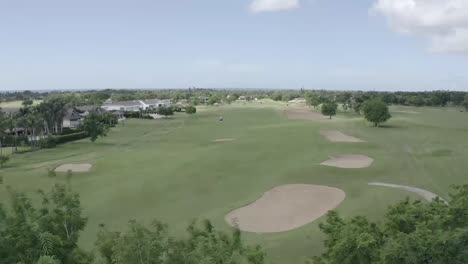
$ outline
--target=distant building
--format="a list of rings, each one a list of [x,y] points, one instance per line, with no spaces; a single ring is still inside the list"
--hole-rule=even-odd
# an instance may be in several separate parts
[[[135,111],[146,110],[156,108],[163,106],[168,106],[172,104],[171,100],[169,99],[159,100],[161,99],[150,99],[146,100],[142,100],[124,101],[118,101],[114,102],[110,101],[106,101],[103,105],[102,108],[107,111]]]
[[[84,118],[79,112],[74,109],[67,109],[67,111],[63,119],[62,128],[76,129],[80,127]]]
[[[63,128],[75,129],[79,128],[82,124],[84,120],[85,117],[88,116],[91,111],[96,111],[101,112],[104,110],[100,107],[95,105],[87,105],[85,106],[81,106],[71,109],[67,109],[67,111],[64,117],[63,122],[62,124]]]
[[[102,108],[107,111],[136,111],[143,110],[144,108],[144,104],[139,100],[135,100],[133,101],[120,101],[112,102],[114,101],[106,102],[103,104]]]
[[[170,99],[162,99],[164,100],[156,99],[149,99],[147,100],[143,100],[142,103],[144,104],[145,110],[148,109],[156,108],[164,106],[168,106],[172,105],[172,100]]]

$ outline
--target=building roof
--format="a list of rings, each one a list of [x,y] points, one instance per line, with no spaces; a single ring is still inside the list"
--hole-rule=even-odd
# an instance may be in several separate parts
[[[142,102],[149,105],[162,104],[166,104],[171,102],[171,99],[146,99],[148,100],[143,100]]]
[[[8,108],[0,108],[0,112],[9,114],[10,113],[15,113],[19,112],[19,108],[12,108],[6,107]]]
[[[100,106],[96,105],[85,105],[83,106],[74,107],[79,111],[84,112],[86,112],[92,111],[100,109]]]
[[[72,109],[67,109],[66,113],[64,118],[66,119],[73,120],[80,120],[82,118],[80,114],[76,110]]]
[[[104,106],[124,106],[128,107],[135,106],[142,106],[142,102],[138,100],[134,100],[130,101],[122,101],[110,102],[106,102],[105,101]]]

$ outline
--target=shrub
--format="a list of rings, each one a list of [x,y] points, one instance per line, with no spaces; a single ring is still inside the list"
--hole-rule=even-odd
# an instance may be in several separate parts
[[[166,116],[166,117],[174,114],[174,111],[172,107],[168,106],[169,107],[164,106],[157,108],[157,114],[161,115]]]
[[[84,131],[81,129],[76,129],[64,128],[62,132],[58,135],[68,135],[73,134]]]
[[[54,168],[48,168],[48,176],[51,177],[51,178],[56,176],[56,173]]]
[[[185,107],[185,112],[188,114],[195,114],[197,110],[195,106],[189,105]]]
[[[39,143],[41,148],[52,148],[56,147],[56,143],[57,144],[55,140],[52,136],[50,136],[44,139],[41,139]]]
[[[5,155],[0,155],[0,168],[3,168],[4,164],[8,162],[10,158],[9,156]]]

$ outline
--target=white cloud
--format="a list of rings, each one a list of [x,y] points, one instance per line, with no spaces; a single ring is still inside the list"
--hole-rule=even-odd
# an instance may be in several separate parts
[[[279,11],[284,10],[288,10],[295,9],[299,7],[299,0],[253,0],[249,7],[250,11],[254,13],[267,12]]]
[[[391,27],[398,32],[423,36],[429,39],[430,43],[430,50],[436,52],[445,52],[468,53],[468,0],[377,0],[371,11],[384,15],[387,19]]]

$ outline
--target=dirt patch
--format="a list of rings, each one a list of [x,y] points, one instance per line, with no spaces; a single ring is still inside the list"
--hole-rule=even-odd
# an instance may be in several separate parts
[[[298,228],[315,220],[338,206],[344,199],[346,195],[342,190],[335,188],[324,186],[301,184],[290,184],[276,187],[266,192],[258,200],[248,205],[232,211],[224,218],[229,224],[238,228],[241,230],[258,233],[264,233],[283,232]]]
[[[221,139],[216,139],[211,142],[219,142],[217,143],[222,142],[228,142],[235,141],[238,139],[234,138],[219,138]]]
[[[337,156],[332,156],[327,160],[321,163],[321,165],[336,167],[341,168],[363,168],[368,167],[372,164],[374,160],[371,158],[367,156],[361,155],[335,155]]]
[[[328,140],[332,142],[364,142],[363,140],[347,135],[339,131],[321,131],[321,135],[325,137]]]
[[[288,119],[299,120],[327,120],[328,118],[324,116],[320,113],[309,110],[311,109],[303,108],[293,108],[285,111]]]
[[[392,184],[387,183],[371,182],[372,183],[368,183],[368,185],[375,186],[381,186],[385,187],[396,188],[412,192],[417,194],[423,198],[428,201],[431,201],[437,197],[438,197],[447,204],[447,202],[439,196],[433,193],[426,190],[414,187],[402,185]]]
[[[88,172],[91,170],[92,166],[91,164],[63,164],[55,169],[56,172],[66,172],[70,171],[75,172]]]

